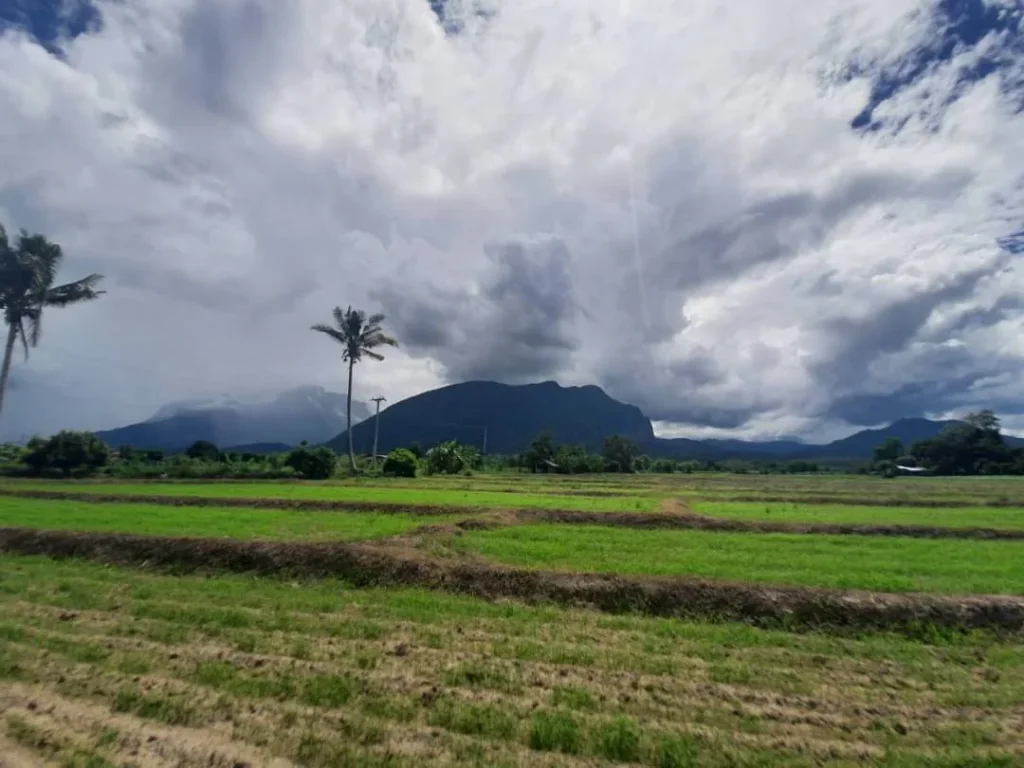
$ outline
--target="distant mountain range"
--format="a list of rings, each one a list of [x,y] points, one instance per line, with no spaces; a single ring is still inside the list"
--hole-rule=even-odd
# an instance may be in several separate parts
[[[885,427],[860,431],[845,438],[821,445],[790,440],[770,441],[748,441],[729,439],[656,438],[650,421],[638,408],[614,400],[597,386],[563,387],[554,382],[516,386],[477,381],[452,385],[411,397],[380,412],[379,452],[418,443],[426,447],[451,439],[485,448],[490,453],[510,453],[522,451],[541,431],[549,430],[557,443],[580,444],[599,451],[606,435],[618,434],[631,438],[649,455],[683,459],[730,459],[790,460],[799,459],[862,460],[870,457],[874,449],[889,437],[896,437],[908,447],[915,441],[932,437],[954,422],[911,418],[899,420]],[[371,418],[352,428],[356,452],[372,452],[374,424]],[[339,452],[347,451],[347,433],[343,433],[326,443]],[[1006,437],[1009,444],[1024,445],[1024,439]]]
[[[632,439],[649,455],[680,459],[835,460],[865,460],[888,437],[896,437],[908,447],[916,441],[935,436],[953,422],[911,418],[899,420],[883,428],[865,430],[821,446],[792,440],[758,441],[656,437],[650,420],[637,407],[616,401],[597,386],[563,387],[553,381],[517,386],[481,381],[450,385],[410,397],[380,411],[379,452],[418,443],[425,448],[450,439],[478,446],[490,453],[522,452],[539,433],[549,430],[558,444],[582,444],[594,451],[600,451],[604,438],[615,433]],[[209,440],[220,447],[255,453],[278,452],[305,440],[312,444],[327,444],[340,453],[347,451],[344,396],[316,387],[302,387],[268,397],[247,400],[235,397],[171,404],[160,409],[149,421],[96,434],[109,445],[181,451],[197,440]],[[353,402],[353,438],[357,453],[372,452],[375,424],[365,403]],[[1012,445],[1024,445],[1024,439],[1007,437]]]
[[[125,445],[171,452],[182,451],[197,440],[207,440],[223,448],[240,447],[253,452],[281,450],[304,441],[315,445],[323,442],[345,429],[345,395],[327,391],[321,387],[306,386],[268,396],[247,399],[228,397],[212,400],[175,403],[162,407],[148,421],[97,433],[102,440],[112,447]],[[370,413],[365,403],[353,401],[353,422],[365,419]]]

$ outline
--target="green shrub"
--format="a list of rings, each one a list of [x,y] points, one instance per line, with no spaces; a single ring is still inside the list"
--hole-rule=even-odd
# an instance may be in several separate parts
[[[285,463],[289,467],[304,478],[309,479],[327,479],[333,476],[336,468],[337,456],[331,448],[324,446],[316,448],[312,448],[302,445],[289,453]]]
[[[33,438],[28,444],[24,462],[35,474],[53,473],[82,475],[91,473],[106,465],[109,459],[109,448],[91,432],[61,431],[48,440]]]
[[[633,763],[639,761],[640,753],[640,735],[639,730],[635,722],[628,718],[620,716],[614,720],[612,724],[601,726],[596,733],[596,738],[599,753],[609,760],[615,762]]]
[[[415,455],[409,449],[399,448],[391,451],[388,455],[383,466],[383,474],[396,477],[415,477],[417,470],[417,460]]]
[[[426,455],[426,469],[429,474],[458,474],[468,469],[476,468],[481,464],[479,451],[473,446],[463,445],[453,441],[447,441],[436,446],[428,451]]]
[[[563,712],[542,710],[535,713],[532,719],[529,740],[530,748],[539,751],[561,752],[567,754],[579,754],[582,750],[582,738],[577,721],[570,714]]]
[[[186,450],[185,455],[190,458],[214,462],[221,460],[221,452],[212,442],[201,440],[194,443]]]
[[[657,746],[655,764],[659,768],[696,768],[700,763],[697,741],[690,735],[669,735],[662,738]]]

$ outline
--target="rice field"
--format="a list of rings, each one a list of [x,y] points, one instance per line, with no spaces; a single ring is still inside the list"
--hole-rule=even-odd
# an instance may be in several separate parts
[[[0,490],[0,765],[137,766],[657,766],[890,766],[894,767],[1015,766],[1024,761],[1024,539],[959,538],[961,529],[1024,530],[1024,485],[1014,479],[972,480],[722,476],[560,477],[497,475],[317,483],[144,483],[3,481]],[[883,526],[850,534],[685,529],[694,516],[732,522]],[[951,530],[942,539],[899,526]]]

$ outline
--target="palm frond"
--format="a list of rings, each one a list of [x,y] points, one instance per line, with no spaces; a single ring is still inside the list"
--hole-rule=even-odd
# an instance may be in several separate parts
[[[365,335],[361,340],[361,346],[371,348],[382,346],[390,346],[397,347],[398,343],[395,339],[384,334],[383,331],[378,330],[372,334]]]
[[[42,325],[41,327],[42,308],[37,306],[29,309],[24,312],[22,316],[22,321],[28,321],[29,325],[29,342],[30,346],[34,347],[38,346],[41,336]]]
[[[311,326],[311,330],[327,335],[339,343],[347,345],[348,340],[343,332],[329,325],[323,324],[319,324]]]
[[[375,326],[379,327],[383,323],[387,316],[383,313],[377,313],[370,316],[367,320],[367,326]]]
[[[91,274],[77,281],[45,290],[42,302],[45,306],[63,307],[82,302],[96,299],[105,292],[96,290],[96,286],[103,280],[103,275]]]
[[[379,361],[384,361],[384,356],[377,353],[368,348],[363,347],[359,349],[360,355],[365,355],[370,358]]]
[[[63,258],[63,253],[61,247],[39,234],[31,235],[23,230],[19,234],[15,247],[17,254],[26,262],[30,264],[37,290],[45,290],[54,282]]]
[[[340,306],[336,306],[332,312],[337,328],[343,328],[345,324],[346,313]],[[352,311],[350,307],[348,311]]]

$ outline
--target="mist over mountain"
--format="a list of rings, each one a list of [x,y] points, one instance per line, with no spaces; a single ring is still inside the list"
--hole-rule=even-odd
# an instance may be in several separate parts
[[[208,400],[174,403],[163,406],[148,421],[97,433],[107,444],[116,447],[122,445],[176,451],[182,450],[197,440],[207,440],[221,447],[274,444],[279,447],[294,445],[304,441],[316,444],[327,440],[345,427],[345,395],[328,391],[321,387],[307,386],[289,390],[263,398],[230,396]],[[353,421],[365,419],[370,413],[365,403],[353,401]]]

